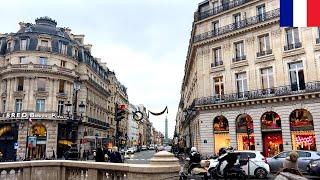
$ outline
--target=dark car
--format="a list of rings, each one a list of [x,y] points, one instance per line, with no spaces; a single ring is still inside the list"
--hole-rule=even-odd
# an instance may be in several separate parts
[[[308,171],[310,175],[319,176],[320,176],[320,159],[315,159],[317,160],[311,160],[307,166]]]
[[[320,153],[315,151],[311,151],[297,150],[296,152],[299,154],[298,165],[299,170],[303,173],[307,174],[308,172],[307,166],[311,160],[320,159]],[[269,158],[267,158],[267,161],[270,167],[270,171],[272,172],[276,172],[280,171],[283,167],[283,160],[284,162],[285,158],[289,156],[289,153],[292,151],[284,151],[273,157]]]

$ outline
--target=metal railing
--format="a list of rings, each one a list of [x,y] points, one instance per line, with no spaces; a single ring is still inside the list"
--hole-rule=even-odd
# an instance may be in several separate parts
[[[263,99],[277,97],[302,94],[316,92],[320,92],[320,81],[316,81],[314,82],[310,82],[298,85],[296,84],[289,85],[276,87],[267,89],[261,89],[250,91],[241,92],[228,94],[205,97],[198,98],[194,101],[196,106],[207,105],[225,103],[229,103],[250,100],[259,99]]]
[[[223,65],[223,61],[222,60],[218,60],[216,61],[215,59],[214,63],[211,63],[211,67],[215,67]]]
[[[47,46],[38,46],[38,50],[44,52],[51,52],[51,47]]]
[[[201,12],[196,12],[195,15],[195,21],[198,21],[215,15],[228,10],[239,6],[253,0],[234,0],[227,3],[225,3],[219,6],[213,8],[209,10]]]
[[[241,55],[243,56],[237,56],[232,59],[234,61],[232,62],[237,62],[241,61],[246,60],[246,55]]]
[[[301,42],[296,42],[298,43],[289,44],[285,46],[284,47],[284,51],[286,51],[294,49],[301,48],[302,46]]]
[[[222,35],[230,32],[248,27],[276,18],[280,16],[280,10],[279,8],[271,11],[264,13],[266,14],[254,16],[243,20],[236,23],[233,23],[222,27],[217,30],[213,30],[199,35],[194,36],[193,40],[194,42],[198,42],[204,40]]]
[[[269,50],[257,52],[257,57],[260,57],[272,54],[272,49],[267,49]]]

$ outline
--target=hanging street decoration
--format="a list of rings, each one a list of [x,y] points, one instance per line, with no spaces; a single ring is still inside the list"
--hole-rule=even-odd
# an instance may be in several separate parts
[[[150,113],[155,116],[158,116],[164,114],[166,111],[168,115],[168,110],[167,105],[163,111],[159,113],[155,113],[148,110],[148,116],[149,118],[149,113]]]
[[[132,111],[133,117],[136,121],[142,121],[143,117],[144,119],[144,115],[141,111],[137,110],[139,111]],[[147,118],[148,117],[149,119],[149,113],[150,113],[155,116],[158,116],[164,114],[166,112],[168,115],[168,107],[166,106],[164,110],[162,112],[156,113],[153,112],[148,110]]]

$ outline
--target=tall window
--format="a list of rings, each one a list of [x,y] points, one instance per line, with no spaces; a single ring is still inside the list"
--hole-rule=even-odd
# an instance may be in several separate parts
[[[244,45],[243,41],[239,42],[238,42],[234,44],[235,50],[235,61],[237,61],[245,59],[244,52]]]
[[[6,100],[2,100],[2,112],[5,112],[6,110]]]
[[[39,57],[39,64],[43,65],[47,65],[47,58],[45,57]]]
[[[271,53],[270,50],[270,45],[269,34],[264,34],[266,35],[263,35],[259,37],[258,36],[259,42],[259,51],[258,56],[261,56],[266,55]]]
[[[67,53],[67,45],[62,43],[61,41],[60,43],[60,47],[59,45],[60,49],[60,53],[64,55],[68,54]]]
[[[218,13],[219,1],[214,1],[212,5],[213,5],[213,13],[216,14]]]
[[[223,77],[215,77],[214,80],[214,95],[220,98],[224,95],[224,90]]]
[[[216,47],[213,51],[214,61],[214,66],[216,66],[223,65],[221,55],[221,47],[217,48]]]
[[[46,91],[46,79],[44,78],[38,78],[37,81],[37,90],[40,91]]]
[[[241,19],[241,14],[240,13],[236,13],[238,14],[233,15],[233,20],[236,28],[239,28],[240,27]]]
[[[47,40],[41,40],[40,45],[43,47],[49,47],[49,41]]]
[[[22,110],[22,99],[16,99],[15,106],[15,112],[21,112]]]
[[[219,33],[219,21],[216,21],[212,23],[212,26],[214,35],[218,35]]]
[[[290,79],[291,89],[294,91],[300,90],[304,90],[305,88],[305,81],[304,77],[303,66],[302,62],[296,62],[298,63],[293,63],[289,64],[289,71]]]
[[[60,65],[61,67],[65,67],[66,65],[66,61],[61,60]]]
[[[27,39],[21,39],[20,44],[20,50],[26,50],[27,48]]]
[[[58,101],[58,116],[63,116],[64,114],[64,101]]]
[[[273,72],[273,71],[272,67],[269,68],[261,69],[261,75],[262,89],[267,90],[265,89],[270,89],[274,87]]]
[[[22,77],[18,77],[17,80],[17,91],[23,91],[24,87],[24,78]]]
[[[60,80],[59,83],[59,93],[64,93],[65,87],[64,89],[65,85],[65,80]]]
[[[299,37],[299,33],[298,28],[294,27],[296,28],[288,28],[284,31],[286,31],[286,37],[287,47],[286,45],[285,50],[288,50],[301,47],[301,45]]]
[[[27,64],[27,58],[25,57],[21,57],[19,58],[20,60],[20,64]]]
[[[237,87],[238,97],[241,98],[245,97],[245,94],[248,89],[247,84],[247,77],[246,73],[238,73],[240,74],[236,74],[236,81]]]
[[[45,99],[37,99],[36,102],[36,112],[44,112],[45,110]]]
[[[265,10],[265,5],[263,4],[264,5],[257,6],[257,13],[259,20],[260,21],[264,21],[265,17],[266,9]]]

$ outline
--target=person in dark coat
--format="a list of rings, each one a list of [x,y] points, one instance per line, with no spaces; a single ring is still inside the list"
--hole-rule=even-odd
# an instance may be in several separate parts
[[[113,147],[113,150],[110,154],[110,162],[115,163],[120,163],[124,162],[122,160],[121,154],[118,152],[118,148],[117,147]]]
[[[104,154],[102,149],[99,147],[98,147],[96,151],[96,162],[105,162],[104,158]]]

